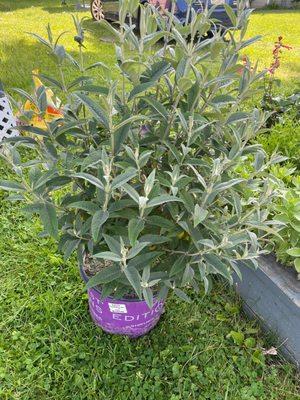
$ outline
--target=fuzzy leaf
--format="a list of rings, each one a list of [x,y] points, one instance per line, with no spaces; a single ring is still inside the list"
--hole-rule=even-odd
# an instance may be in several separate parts
[[[149,245],[149,242],[140,242],[142,243],[138,243],[134,246],[131,249],[128,253],[127,258],[128,259],[134,258],[137,255],[147,246]]]
[[[102,226],[107,220],[109,216],[109,212],[100,210],[93,215],[91,226],[91,230],[93,239],[95,242],[98,240],[100,230]]]
[[[214,254],[210,253],[206,254],[203,255],[204,259],[212,266],[215,271],[223,276],[231,282],[232,281],[232,277],[228,268],[220,259],[219,257]]]
[[[40,210],[39,209],[41,219],[43,223],[45,231],[51,236],[57,239],[58,235],[58,222],[55,208],[53,204],[49,203],[44,203]]]
[[[148,201],[146,208],[153,207],[160,205],[165,203],[174,201],[175,202],[181,202],[182,200],[174,196],[166,195],[160,195]]]
[[[174,292],[178,297],[187,302],[190,303],[192,302],[189,296],[184,292],[180,289],[175,287]]]
[[[99,210],[99,206],[94,203],[90,201],[80,201],[76,202],[68,204],[68,208],[78,209],[83,210],[87,212],[92,215]]]
[[[103,109],[95,102],[90,98],[82,93],[78,92],[73,95],[79,100],[81,104],[85,105],[90,111],[97,121],[101,123],[104,127],[109,128],[108,118],[105,110]]]
[[[124,271],[126,277],[137,294],[140,299],[141,297],[142,288],[141,285],[141,278],[136,268],[131,267],[127,267]]]
[[[112,186],[111,184],[112,189],[116,189],[120,187],[136,176],[136,170],[131,168],[124,173],[119,175],[112,181]]]
[[[96,287],[94,286],[100,285],[114,281],[120,277],[122,273],[120,268],[119,265],[111,265],[113,266],[106,267],[104,268],[100,271],[88,281],[86,287],[89,288]]]
[[[145,288],[143,288],[142,293],[143,291],[143,296],[150,310],[153,306],[153,293],[151,289],[152,288],[147,287]]]
[[[202,208],[197,204],[195,206],[193,220],[194,218],[194,227],[198,226],[199,224],[199,223],[203,222],[208,214],[208,211]]]
[[[11,181],[5,180],[0,180],[0,188],[7,191],[17,191],[15,192],[21,191],[25,191],[25,188],[19,183]]]
[[[144,227],[144,222],[141,218],[130,219],[128,226],[128,235],[131,246],[134,246],[136,243],[138,237]]]
[[[76,173],[71,175],[71,177],[75,178],[79,178],[84,179],[84,180],[89,182],[95,186],[102,190],[104,190],[104,187],[102,183],[99,179],[92,175],[87,173]]]
[[[93,255],[94,258],[104,259],[107,260],[119,262],[121,261],[121,257],[113,252],[105,251],[106,252],[101,252]]]

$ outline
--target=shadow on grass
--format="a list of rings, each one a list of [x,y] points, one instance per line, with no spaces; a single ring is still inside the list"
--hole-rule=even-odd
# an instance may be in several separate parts
[[[52,6],[46,7],[42,7],[43,10],[46,11],[51,14],[66,12],[75,13],[81,13],[85,14],[88,12],[90,12],[90,8],[89,7],[85,9],[77,8],[74,4],[72,5],[67,5],[51,7]]]

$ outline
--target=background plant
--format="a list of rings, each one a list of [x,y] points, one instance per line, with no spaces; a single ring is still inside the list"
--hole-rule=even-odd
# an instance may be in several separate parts
[[[279,36],[277,41],[275,41],[273,50],[272,51],[272,61],[268,70],[268,75],[264,81],[264,93],[261,104],[263,109],[270,112],[270,116],[267,121],[267,126],[270,127],[275,123],[279,121],[282,114],[289,111],[296,109],[295,113],[299,114],[299,93],[293,94],[287,97],[279,95],[275,95],[275,87],[280,85],[280,80],[276,78],[276,71],[280,68],[281,64],[281,55],[284,50],[292,50],[292,47],[283,43],[283,37]]]
[[[239,74],[239,52],[260,38],[244,39],[250,12],[239,5],[238,15],[227,9],[235,29],[229,32],[229,42],[224,41],[224,33],[218,32],[210,40],[200,40],[210,29],[210,10],[197,15],[191,9],[191,23],[182,27],[171,13],[166,21],[152,6],[140,6],[138,1],[122,1],[120,8],[120,31],[103,21],[104,27],[114,36],[119,79],[113,81],[109,68],[101,62],[85,68],[82,58],[76,59],[68,53],[48,28],[48,40],[35,35],[48,49],[58,64],[59,79],[42,75],[58,92],[62,92],[66,102],[63,119],[47,123],[47,130],[25,125],[23,129],[34,136],[18,138],[6,146],[2,154],[19,178],[19,182],[1,181],[1,188],[15,192],[9,199],[30,202],[25,211],[39,214],[47,234],[59,239],[59,247],[67,258],[76,250],[80,265],[86,252],[96,258],[112,261],[112,265],[104,269],[89,281],[89,286],[102,284],[103,295],[121,296],[132,288],[152,306],[154,286],[162,298],[171,288],[181,299],[190,300],[182,289],[190,285],[198,292],[198,282],[203,282],[207,292],[211,287],[211,274],[220,274],[232,282],[232,269],[239,273],[239,266],[254,266],[274,222],[269,219],[269,206],[273,196],[272,178],[267,167],[283,159],[273,156],[265,165],[265,154],[260,145],[251,142],[264,124],[267,116],[256,109],[246,113],[243,108],[244,102],[254,93],[253,85],[264,76],[265,71],[258,73],[255,65]],[[39,115],[43,117],[46,105],[45,87],[33,96],[21,90],[17,91],[36,105]],[[69,83],[64,71],[65,63],[71,63],[79,72],[78,78]],[[253,171],[245,180],[236,167],[248,160],[253,163]],[[135,35],[131,17],[139,6],[141,14],[140,36]],[[75,20],[79,47],[82,55],[84,39],[79,20]],[[92,81],[87,71],[97,67],[104,80]],[[23,160],[19,151],[20,146],[28,147],[27,159]]]
[[[300,125],[299,120],[293,118],[291,116],[283,122],[276,123],[271,129],[263,133],[258,136],[257,141],[262,144],[264,149],[268,154],[272,154],[274,152],[279,152],[288,158],[289,164],[297,169],[298,173],[300,170]]]
[[[277,257],[282,262],[287,265],[293,265],[300,278],[300,181],[299,176],[293,179],[290,188],[284,188],[282,191],[282,195],[279,202],[275,207],[275,219],[278,221],[283,223],[283,227],[280,231],[281,239],[277,238],[274,238]]]

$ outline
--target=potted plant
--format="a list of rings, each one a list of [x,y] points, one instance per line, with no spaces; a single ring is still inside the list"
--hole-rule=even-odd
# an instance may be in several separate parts
[[[191,9],[191,23],[181,25],[171,13],[167,19],[150,5],[142,6],[137,0],[120,1],[120,30],[116,29],[103,20],[103,25],[114,38],[116,53],[116,68],[112,71],[103,61],[86,67],[83,55],[84,32],[81,21],[74,18],[77,33],[75,37],[80,53],[78,60],[69,54],[54,38],[48,26],[48,40],[35,35],[57,61],[59,79],[40,74],[40,78],[50,83],[64,103],[63,118],[45,122],[45,128],[32,126],[31,121],[37,115],[42,118],[47,111],[47,89],[41,85],[33,95],[17,91],[34,105],[33,110],[24,112],[22,130],[30,134],[7,140],[1,155],[12,167],[18,179],[14,181],[0,181],[1,189],[12,191],[9,199],[28,203],[24,211],[40,215],[46,233],[59,241],[59,247],[66,259],[76,251],[80,269],[89,290],[91,314],[96,323],[106,331],[135,337],[146,333],[156,324],[162,311],[165,298],[170,291],[184,300],[190,301],[185,288],[193,288],[197,293],[201,284],[209,293],[213,275],[219,274],[232,283],[232,272],[239,274],[239,266],[255,268],[259,254],[273,223],[269,218],[269,206],[273,196],[272,176],[267,173],[269,164],[281,161],[276,155],[267,161],[261,146],[251,142],[266,121],[266,115],[256,109],[247,111],[244,103],[254,92],[256,82],[265,74],[247,61],[245,65],[239,63],[241,52],[259,38],[244,39],[250,11],[240,5],[237,16],[227,6],[227,11],[235,30],[216,33],[209,39],[201,40],[213,26],[209,16],[212,10],[197,14]],[[69,62],[79,71],[78,78],[70,82],[64,70]],[[131,15],[140,7],[140,34],[135,35]],[[243,164],[251,165],[251,171],[244,177]],[[97,78],[89,78],[89,70],[97,68]],[[25,146],[29,151],[20,153],[19,148]]]

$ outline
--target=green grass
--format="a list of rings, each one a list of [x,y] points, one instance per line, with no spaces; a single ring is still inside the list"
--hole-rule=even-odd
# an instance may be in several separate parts
[[[46,25],[50,24],[54,37],[58,36],[61,32],[66,32],[61,41],[68,51],[77,56],[78,52],[77,46],[73,39],[75,32],[71,12],[74,12],[74,7],[60,7],[60,0],[37,0],[25,1],[21,0],[15,1],[0,0],[0,79],[9,90],[12,87],[19,87],[29,91],[32,84],[31,74],[32,70],[37,68],[43,73],[53,77],[57,76],[57,70],[54,62],[48,54],[45,48],[41,45],[37,44],[37,40],[30,35],[29,32],[36,33],[46,38]],[[104,34],[97,24],[89,20],[86,24],[88,31],[86,35],[87,39],[87,48],[85,52],[85,56],[87,65],[93,62],[100,60],[111,65],[114,58],[114,44],[99,40],[105,38]],[[71,68],[68,71],[70,78],[74,77],[78,77]],[[80,17],[90,16],[89,12],[81,12],[77,14]]]
[[[40,227],[37,221],[29,221],[24,218],[18,204],[8,204],[1,192],[0,199],[0,392],[0,400],[68,400],[132,400],[294,400],[299,399],[299,382],[296,370],[279,356],[263,358],[262,349],[277,343],[274,337],[266,339],[256,325],[245,318],[241,310],[239,301],[231,290],[219,283],[215,287],[211,296],[199,296],[191,306],[171,297],[167,303],[166,312],[158,326],[148,335],[138,340],[130,340],[123,337],[109,336],[94,326],[87,311],[87,297],[74,260],[65,263],[57,253],[57,247],[51,240],[38,237]],[[56,35],[64,30],[71,31],[64,36],[63,42],[69,50],[75,49],[72,39],[73,26],[70,17],[59,5],[59,0],[27,1],[0,0],[0,77],[8,88],[15,86],[27,89],[31,86],[31,69],[36,68],[49,75],[55,75],[55,67],[38,43],[24,32],[31,31],[44,35],[46,23],[50,22]],[[87,54],[90,62],[100,60],[112,63],[114,51],[112,44],[101,42],[102,33],[95,24],[88,22]],[[250,30],[265,32],[266,26],[258,25],[262,16],[270,14],[273,26],[268,27],[268,45],[270,49],[280,27],[281,16],[276,12],[253,15]],[[289,53],[294,69],[287,68],[286,82],[299,76],[299,62]],[[269,63],[269,53],[257,44],[250,56],[262,58],[262,65]],[[238,332],[237,338],[245,338],[236,344],[228,334],[232,331]],[[5,179],[9,176],[6,168],[0,163],[0,176]],[[290,18],[297,18],[296,12],[289,12]]]
[[[60,0],[0,0],[0,58],[1,74],[0,79],[4,81],[7,88],[18,87],[29,89],[31,82],[31,70],[38,67],[43,74],[55,75],[55,67],[45,52],[27,32],[34,32],[44,36],[46,24],[50,23],[55,35],[67,30],[62,42],[69,51],[77,49],[73,39],[74,33],[73,25],[70,15],[74,10],[73,6],[60,7]],[[277,76],[284,80],[281,91],[291,92],[300,75],[300,46],[299,42],[300,32],[300,26],[298,22],[300,17],[300,10],[269,10],[267,11],[257,11],[252,16],[248,36],[253,36],[259,34],[263,36],[262,40],[254,45],[247,53],[253,61],[258,60],[262,68],[269,66],[272,59],[272,50],[274,42],[280,34],[284,37],[284,42],[290,45],[294,48],[282,54],[282,64]],[[110,43],[101,41],[103,34],[98,25],[90,21],[86,24],[88,29],[87,38],[87,47],[86,51],[89,61],[103,61],[112,62],[114,54],[114,46]],[[79,15],[90,17],[89,12],[80,12]],[[69,1],[69,5],[75,2]]]
[[[300,44],[299,40],[300,34],[300,26],[299,22],[300,16],[300,9],[296,10],[272,10],[256,11],[252,16],[248,31],[248,36],[252,37],[258,34],[262,35],[262,39],[246,50],[252,61],[258,60],[261,68],[269,67],[272,61],[272,52],[275,42],[279,36],[283,36],[283,43],[292,46],[292,50],[284,50],[281,56],[281,65],[275,75],[283,81],[281,90],[288,92],[293,91],[293,86],[297,84],[299,89],[300,67]]]
[[[48,239],[38,238],[39,226],[37,222],[25,220],[17,206],[10,206],[1,196],[0,227],[1,232],[0,251],[1,256],[0,295],[0,400],[70,399],[75,400],[95,399],[102,400],[180,400],[256,400],[299,400],[296,372],[291,365],[277,357],[270,357],[265,361],[261,354],[261,349],[277,343],[272,339],[266,340],[256,325],[243,317],[239,302],[233,293],[221,284],[217,283],[211,296],[199,296],[192,305],[170,298],[167,303],[166,311],[157,327],[148,336],[135,340],[105,334],[93,324],[87,311],[87,297],[74,260],[64,263],[56,251],[56,245]],[[246,348],[246,342],[237,345],[228,335],[232,330],[244,334],[246,339],[252,338],[253,348]],[[1,176],[7,175],[2,168]]]

